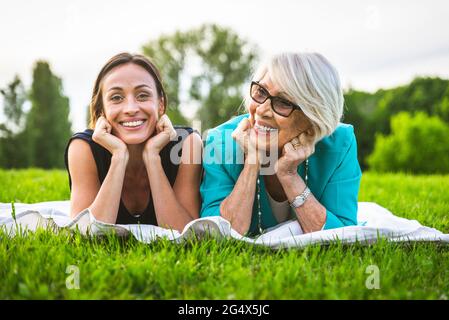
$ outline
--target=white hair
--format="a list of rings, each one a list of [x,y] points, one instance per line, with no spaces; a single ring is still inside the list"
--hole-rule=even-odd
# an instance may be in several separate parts
[[[255,73],[253,79],[257,81],[261,80],[266,73],[268,73],[272,81],[278,88],[286,93],[293,103],[299,105],[304,113],[312,124],[315,134],[315,141],[332,134],[337,127],[343,115],[344,103],[344,99],[339,77],[338,73],[336,70],[325,57],[318,53],[282,53],[273,56],[264,63],[261,64]],[[250,97],[246,97],[246,105],[248,105]]]

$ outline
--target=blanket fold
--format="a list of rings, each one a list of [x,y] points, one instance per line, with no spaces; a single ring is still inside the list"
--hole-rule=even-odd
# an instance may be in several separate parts
[[[14,205],[15,211],[14,217],[11,203],[0,203],[0,228],[5,229],[8,234],[13,236],[20,230],[34,231],[40,228],[49,228],[56,231],[60,229],[78,230],[85,235],[100,235],[113,232],[120,236],[132,236],[143,243],[150,243],[160,238],[165,238],[175,242],[180,242],[193,237],[201,239],[206,235],[218,238],[232,238],[254,244],[268,246],[272,248],[301,247],[312,244],[327,244],[337,241],[347,244],[358,242],[368,244],[383,238],[393,242],[428,241],[444,243],[449,243],[449,234],[445,234],[435,229],[421,225],[418,221],[406,219],[396,216],[386,209],[375,203],[369,202],[358,202],[358,225],[303,234],[301,228],[296,220],[288,221],[268,230],[263,234],[255,238],[250,238],[242,236],[233,229],[228,221],[219,216],[196,219],[187,224],[182,232],[166,229],[152,225],[121,225],[104,223],[95,219],[88,209],[81,212],[73,219],[69,218],[70,201],[51,201],[32,204],[18,203]]]

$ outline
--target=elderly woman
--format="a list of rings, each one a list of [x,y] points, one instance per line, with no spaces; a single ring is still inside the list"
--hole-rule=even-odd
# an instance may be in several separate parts
[[[210,131],[207,138],[204,156],[204,176],[200,189],[202,200],[201,217],[219,215],[228,220],[233,228],[241,234],[256,235],[285,221],[295,218],[305,233],[357,224],[357,206],[361,172],[357,157],[356,139],[351,125],[340,123],[343,112],[344,101],[338,73],[325,57],[315,53],[284,53],[273,57],[259,67],[254,76],[246,102],[247,114],[236,117]]]

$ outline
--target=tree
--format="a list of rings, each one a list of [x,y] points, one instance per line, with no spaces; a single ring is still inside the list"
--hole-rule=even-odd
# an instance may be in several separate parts
[[[23,106],[27,98],[27,95],[22,82],[20,78],[16,75],[11,83],[5,88],[0,90],[0,92],[3,97],[3,112],[6,119],[5,123],[0,124],[0,166],[6,168],[19,167],[23,166],[26,161],[24,157],[24,152],[21,132],[24,126],[25,114]]]
[[[449,84],[448,84],[444,93],[440,100],[436,105],[436,114],[442,119],[448,123],[449,123]]]
[[[242,100],[243,87],[258,56],[256,47],[243,40],[232,30],[214,25],[209,24],[184,32],[176,32],[172,35],[162,36],[158,39],[150,42],[143,47],[143,53],[153,59],[160,69],[166,86],[169,103],[169,109],[180,114],[179,107],[181,103],[186,103],[199,106],[197,113],[203,128],[209,128],[217,125],[227,120],[233,115],[237,114]],[[180,101],[183,93],[187,96],[187,101]],[[180,84],[188,84],[184,91]],[[177,123],[176,119],[172,122]]]
[[[45,168],[60,168],[64,166],[63,156],[66,144],[71,134],[71,124],[69,120],[69,99],[63,93],[62,80],[53,74],[48,63],[44,61],[38,61],[35,65],[33,72],[33,80],[30,95],[31,105],[31,109],[27,116],[27,120],[24,133],[26,142],[27,152],[28,166],[33,166]]]
[[[376,139],[374,152],[368,158],[368,162],[371,168],[377,171],[398,171],[429,174],[432,173],[449,173],[449,126],[436,116],[429,117],[425,112],[419,112],[412,116],[409,112],[400,112],[391,119],[391,134],[387,136],[380,134],[376,134]]]
[[[366,161],[366,157],[372,152],[374,143],[374,136],[377,129],[376,123],[374,120],[374,116],[379,99],[384,93],[380,90],[375,94],[368,93],[351,89],[344,94],[345,100],[345,111],[344,113],[343,122],[353,124],[357,139],[358,149],[358,159],[360,164],[363,169],[367,167]]]
[[[201,106],[198,113],[200,119],[206,128],[215,126],[228,120],[231,116],[236,114],[242,101],[242,95],[243,89],[246,85],[245,81],[250,77],[250,72],[257,57],[256,49],[248,44],[232,31],[215,25],[210,26],[206,25],[199,29],[200,40],[197,49],[197,53],[203,62],[204,72],[193,78],[192,86],[190,90],[191,97],[195,99]]]
[[[26,93],[22,82],[18,75],[16,75],[11,83],[4,89],[0,89],[0,93],[3,95],[4,103],[4,108],[3,110],[4,114],[8,120],[8,125],[5,125],[12,131],[18,131],[22,126],[24,118],[24,111],[23,106],[26,99]]]
[[[386,90],[379,90],[373,94],[359,91],[351,90],[345,93],[345,101],[347,108],[345,115],[344,121],[354,125],[356,134],[358,139],[359,155],[359,160],[363,168],[367,168],[367,156],[373,152],[376,132],[387,136],[391,131],[390,126],[391,118],[402,111],[406,111],[412,114],[419,112],[424,112],[431,116],[438,116],[449,124],[449,80],[437,78],[429,78],[417,77],[410,84]]]
[[[168,100],[168,106],[167,113],[174,124],[187,124],[188,120],[184,117],[179,109],[180,103],[181,79],[182,72],[184,68],[187,52],[193,39],[191,39],[189,33],[182,33],[178,31],[174,34],[169,36],[161,36],[157,39],[151,41],[143,47],[143,51],[157,66],[161,73]]]

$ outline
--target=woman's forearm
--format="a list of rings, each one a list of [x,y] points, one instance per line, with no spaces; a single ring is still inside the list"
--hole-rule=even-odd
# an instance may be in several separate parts
[[[107,174],[102,184],[94,201],[89,208],[91,212],[97,220],[107,223],[116,223],[117,215],[119,208],[125,173],[128,160],[128,154],[116,154],[111,157],[111,163]]]
[[[150,158],[147,158],[145,163],[149,180],[155,213],[158,225],[166,228],[170,228],[182,231],[185,225],[194,219],[188,211],[180,204],[172,187],[170,184],[161,164],[161,159],[159,155],[155,155]]]
[[[250,164],[246,158],[244,167],[230,195],[223,200],[220,207],[220,212],[221,216],[229,221],[233,229],[243,235],[248,231],[250,227],[256,186],[259,170],[259,164]]]
[[[313,194],[310,194],[304,204],[295,210],[296,215],[299,222],[304,233],[307,233],[321,230],[325,223],[326,219],[326,208],[320,204]],[[306,189],[306,185],[299,175],[295,174],[290,176],[282,177],[278,177],[280,182],[289,201],[291,202]]]

